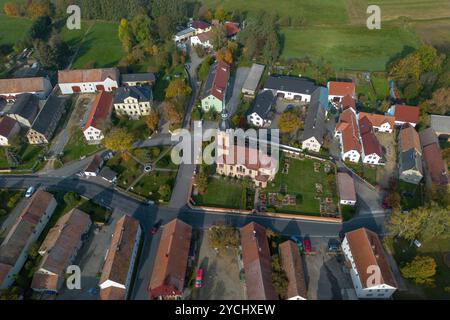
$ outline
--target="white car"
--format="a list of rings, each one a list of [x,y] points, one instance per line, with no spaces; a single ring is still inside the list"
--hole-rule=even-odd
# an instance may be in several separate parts
[[[32,186],[28,188],[25,194],[26,199],[27,198],[30,198],[33,194],[35,192],[35,188],[36,187]]]

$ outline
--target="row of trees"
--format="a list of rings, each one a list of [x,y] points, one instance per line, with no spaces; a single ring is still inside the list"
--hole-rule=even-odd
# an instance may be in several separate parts
[[[55,13],[55,7],[53,3],[49,0],[33,0],[31,1],[11,1],[4,4],[3,10],[6,15],[11,16],[25,16],[31,18],[36,18],[47,15],[52,17]]]

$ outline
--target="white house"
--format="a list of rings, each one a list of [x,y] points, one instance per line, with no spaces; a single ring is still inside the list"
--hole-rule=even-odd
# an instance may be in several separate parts
[[[335,129],[335,137],[339,140],[341,148],[341,156],[342,160],[346,161],[347,160],[351,162],[358,163],[362,152],[362,148],[359,136],[359,132],[358,123],[355,111],[351,108],[345,110],[341,113],[339,121]]]
[[[109,68],[105,69],[97,69],[75,70],[70,70],[58,71],[58,84],[62,94],[70,94],[82,92],[83,93],[93,93],[99,91],[115,91],[119,86],[119,72],[117,68]]]
[[[412,106],[396,104],[396,105],[390,107],[387,113],[389,115],[395,117],[395,125],[400,127],[406,124],[411,124],[414,128],[419,121],[420,117],[420,108],[416,106]]]
[[[104,162],[102,157],[101,156],[97,154],[98,155],[95,155],[86,167],[84,171],[84,175],[89,176],[97,176]]]
[[[346,205],[351,205],[351,206],[355,205],[357,200],[356,195],[355,187],[353,179],[348,173],[344,172],[338,172],[337,177],[337,182],[340,201],[341,204]]]
[[[367,117],[363,117],[363,118],[359,120],[359,128],[361,137],[362,147],[363,152],[362,153],[362,159],[363,163],[368,164],[378,165],[385,164],[382,162],[383,154],[381,146],[376,136],[375,136],[373,128],[371,123]]]
[[[100,300],[126,300],[128,295],[128,291],[130,287],[134,268],[142,232],[139,221],[128,215],[125,215],[117,221],[108,251],[107,252],[99,284],[100,288]]]
[[[114,101],[114,109],[116,114],[120,116],[127,116],[131,119],[138,119],[142,116],[149,115],[151,111],[151,107],[153,100],[152,91],[149,86],[132,86],[130,87],[121,87],[115,92]]]
[[[307,114],[304,125],[304,130],[301,137],[302,141],[302,149],[304,149],[315,152],[319,152],[322,145],[324,141],[324,135],[326,131],[325,125],[326,115],[326,110],[323,106],[320,98],[322,90],[327,88],[321,87],[317,87],[311,96]],[[327,103],[326,96],[325,97],[325,103]]]
[[[267,90],[262,92],[258,94],[255,100],[252,105],[247,112],[247,122],[252,125],[258,127],[265,127],[270,126],[271,122],[270,116],[272,108],[276,101],[276,99],[271,90]]]
[[[20,127],[19,123],[15,120],[9,117],[3,117],[0,121],[0,146],[8,146],[10,143],[10,138],[11,138],[20,132]]]
[[[15,275],[19,273],[28,258],[28,252],[31,245],[37,241],[41,233],[50,219],[57,205],[57,203],[52,194],[39,189],[32,197],[30,202],[22,211],[20,215],[0,246],[0,289],[8,288],[14,281]]]
[[[101,91],[103,92],[98,93],[94,101],[87,121],[84,127],[83,131],[86,141],[90,144],[99,144],[104,137],[104,130],[107,122],[110,116],[113,97],[112,93]]]
[[[210,39],[211,37],[211,32],[204,32],[206,33],[202,33],[195,35],[190,38],[191,44],[193,46],[200,46],[206,49],[213,49],[213,46]]]
[[[391,133],[393,132],[395,125],[395,117],[386,115],[375,114],[371,114],[363,112],[358,113],[358,117],[360,120],[364,118],[365,117],[369,120],[374,130],[374,132]]]
[[[52,86],[49,79],[44,77],[34,77],[32,78],[22,78],[4,79],[0,79],[0,98],[2,98],[9,102],[13,102],[18,95],[25,93],[30,93],[36,95],[39,99],[44,100],[47,98],[52,89]]]
[[[264,90],[272,90],[277,97],[283,98],[289,100],[297,100],[303,102],[309,102],[313,93],[317,88],[315,84],[307,79],[295,77],[281,75],[279,76],[270,76],[264,84]]]
[[[327,85],[328,91],[328,98],[330,102],[337,103],[341,102],[344,96],[348,96],[352,98],[352,99],[356,99],[356,87],[354,82],[347,82],[329,81]]]
[[[397,285],[384,252],[381,242],[377,234],[365,228],[361,228],[347,233],[342,243],[342,248],[346,261],[346,265],[350,270],[351,277],[357,297],[361,299],[389,299],[397,289]]]
[[[195,34],[195,29],[191,27],[188,27],[178,32],[174,35],[173,40],[176,42],[181,42],[185,41]]]

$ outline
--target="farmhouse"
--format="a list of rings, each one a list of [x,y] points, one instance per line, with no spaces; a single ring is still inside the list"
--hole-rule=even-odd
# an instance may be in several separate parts
[[[362,228],[346,233],[342,244],[342,248],[348,268],[350,269],[350,273],[357,297],[367,299],[375,298],[376,299],[386,299],[391,297],[396,290],[397,285],[389,265],[380,240],[377,234],[365,228]],[[378,269],[381,274],[378,283],[373,282],[371,276]]]
[[[335,137],[339,138],[341,149],[341,156],[342,160],[346,161],[346,160],[357,163],[361,156],[362,151],[362,147],[360,142],[358,124],[356,112],[351,108],[345,110],[341,113],[339,121],[336,126],[335,133]]]
[[[121,82],[123,86],[131,86],[129,87],[138,86],[152,86],[156,83],[156,78],[154,73],[135,73],[131,74],[122,74],[121,77]]]
[[[201,33],[193,36],[190,38],[191,44],[193,47],[198,46],[202,47],[206,49],[213,49],[213,46],[211,42],[212,32],[204,32],[206,33]]]
[[[245,95],[252,97],[256,94],[259,83],[260,80],[264,71],[265,66],[263,65],[253,63],[251,68],[242,88],[242,93]]]
[[[276,99],[271,90],[267,90],[262,92],[258,94],[252,105],[247,112],[247,121],[248,123],[257,127],[265,127],[270,126],[271,122],[271,111],[273,106],[276,102]]]
[[[338,172],[337,177],[337,183],[340,201],[341,204],[346,205],[355,205],[357,200],[354,182],[353,178],[347,173],[345,172]]]
[[[414,127],[415,127],[419,120],[420,111],[419,107],[415,106],[411,106],[403,105],[396,104],[390,108],[389,109],[387,114],[395,117],[395,125],[397,126],[401,126],[408,123]]]
[[[362,144],[362,159],[363,163],[368,164],[376,164],[374,165],[382,164],[383,154],[381,146],[373,131],[374,131],[371,123],[367,117],[363,117],[363,118],[359,120],[359,126]]]
[[[27,259],[30,246],[37,241],[41,233],[50,219],[58,203],[51,194],[39,189],[32,197],[29,203],[22,211],[20,215],[0,246],[0,289],[8,288],[14,281],[14,277],[21,270]]]
[[[275,76],[270,76],[264,84],[264,90],[272,90],[274,94],[278,97],[290,100],[297,100],[305,102],[309,102],[311,98],[312,93],[316,90],[316,85],[312,82],[308,80],[302,78],[280,75]]]
[[[104,137],[104,131],[106,123],[109,119],[113,97],[112,93],[101,91],[103,92],[98,93],[94,101],[87,121],[84,127],[83,133],[87,142],[91,144],[99,144]]]
[[[416,184],[420,183],[423,177],[422,162],[422,151],[418,134],[414,127],[408,125],[408,127],[401,129],[399,135],[398,139],[399,159],[399,179],[409,183]]]
[[[309,106],[307,115],[304,126],[304,130],[302,136],[302,149],[306,149],[315,152],[319,152],[324,140],[324,135],[326,130],[325,125],[326,116],[326,112],[325,108],[321,107],[321,102],[320,98],[322,90],[326,90],[326,88],[318,87],[312,95]],[[327,101],[324,102],[327,104]]]
[[[47,100],[31,126],[27,133],[27,139],[30,144],[47,144],[51,139],[58,125],[61,118],[65,111],[66,99],[55,96],[50,96]]]
[[[224,107],[226,99],[226,93],[228,85],[230,74],[230,66],[225,63],[221,61],[217,61],[211,66],[209,74],[206,82],[204,88],[203,99],[201,100],[202,108],[206,111],[212,109],[220,113]]]
[[[142,116],[149,115],[151,111],[151,107],[153,100],[152,89],[148,86],[130,86],[126,87],[121,87],[116,90],[113,101],[115,113],[119,116],[127,116],[131,119],[138,119]]]
[[[142,232],[139,221],[128,215],[124,215],[116,223],[109,248],[105,260],[99,283],[100,291],[99,295],[101,300],[126,300],[129,292],[130,287]]]
[[[52,89],[52,86],[48,78],[40,77],[33,77],[31,78],[24,78],[4,79],[0,79],[0,98],[2,98],[9,102],[13,102],[17,96],[24,93],[28,93],[36,95],[39,99],[44,100],[47,98]]]
[[[369,120],[374,130],[374,132],[383,132],[392,133],[394,129],[395,125],[395,117],[377,114],[371,114],[363,112],[359,112],[358,116],[360,120],[365,117]]]
[[[54,294],[58,292],[65,280],[65,275],[67,267],[73,264],[82,245],[83,241],[89,230],[92,224],[89,215],[84,212],[77,209],[72,209],[71,211],[60,218],[55,225],[49,232],[41,246],[39,252],[42,258],[37,271],[35,272],[32,280],[31,287],[34,291]]]
[[[335,104],[339,104],[342,101],[343,97],[348,96],[352,98],[352,99],[356,99],[356,87],[354,82],[347,82],[329,81],[327,85],[328,91],[328,97],[329,101]]]
[[[431,115],[431,127],[436,133],[439,138],[448,139],[446,140],[450,141],[450,116],[435,115]]]
[[[251,222],[240,229],[242,255],[247,293],[247,298],[250,300],[277,300],[278,296],[272,283],[272,270],[270,250],[265,228],[255,222]]]
[[[31,126],[39,111],[39,98],[32,94],[28,93],[24,93],[17,96],[15,101],[11,108],[7,113],[7,116],[19,122],[22,127],[31,127]]]
[[[181,298],[184,290],[186,274],[186,270],[188,263],[189,252],[192,234],[192,227],[179,219],[175,219],[165,225],[162,233],[148,290],[150,299],[158,299],[169,300]]]
[[[307,300],[307,293],[305,277],[302,258],[301,258],[299,249],[295,243],[291,240],[287,240],[279,245],[279,253],[281,265],[286,274],[288,279],[287,298],[289,300]]]
[[[58,83],[62,94],[70,94],[82,92],[83,93],[93,93],[99,91],[115,91],[119,86],[119,70],[116,68],[109,68],[105,69],[96,69],[74,70],[58,71]]]
[[[11,118],[7,117],[4,117],[0,119],[0,146],[8,146],[10,143],[10,138],[11,138],[16,135],[20,132],[20,126],[17,121]]]

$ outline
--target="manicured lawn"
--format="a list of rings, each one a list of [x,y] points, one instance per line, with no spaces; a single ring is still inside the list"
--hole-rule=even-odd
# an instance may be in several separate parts
[[[268,183],[268,187],[262,191],[267,193],[270,192],[280,193],[284,185],[286,194],[297,196],[297,205],[292,205],[283,206],[276,210],[280,212],[292,213],[318,215],[320,214],[320,201],[316,197],[326,198],[327,197],[333,198],[333,201],[336,205],[337,197],[333,190],[329,185],[327,175],[324,171],[324,162],[307,159],[301,160],[289,159],[289,169],[288,174],[283,173],[281,167],[274,180]],[[315,183],[321,183],[323,190],[322,194],[317,195]],[[314,172],[314,162],[320,163],[320,168],[319,172]],[[284,163],[282,157],[280,163]]]
[[[170,198],[170,193],[165,199],[161,199],[161,196],[158,192],[160,185],[168,185],[172,191],[175,182],[176,172],[159,172],[155,171],[148,174],[141,178],[137,184],[133,188],[133,192],[140,195],[155,201],[161,200],[167,202]]]
[[[13,17],[9,17],[0,13],[0,44],[6,44],[13,45],[19,40],[23,38],[32,24],[32,20],[25,18]],[[0,6],[0,11],[3,12],[3,5]]]
[[[377,74],[372,74],[371,77],[372,84],[375,90],[376,95],[378,99],[382,99],[388,96],[389,96],[389,87],[388,80],[385,74],[384,73],[381,73]]]
[[[371,184],[375,186],[377,185],[377,166],[375,166],[363,165],[362,162],[357,163],[357,164],[349,162],[345,162],[345,164],[357,174]]]
[[[70,138],[64,149],[63,153],[62,160],[65,163],[75,160],[79,160],[83,156],[87,156],[101,149],[101,145],[91,145],[87,144],[83,134],[80,129],[77,128],[76,127]]]
[[[245,209],[245,190],[239,180],[229,180],[226,178],[210,178],[205,194],[201,195],[194,196],[195,205],[202,206],[220,207],[227,208]]]
[[[123,188],[127,188],[142,172],[140,168],[140,164],[131,158],[125,161],[118,153],[114,157],[109,160],[106,165],[118,174],[117,185]]]

